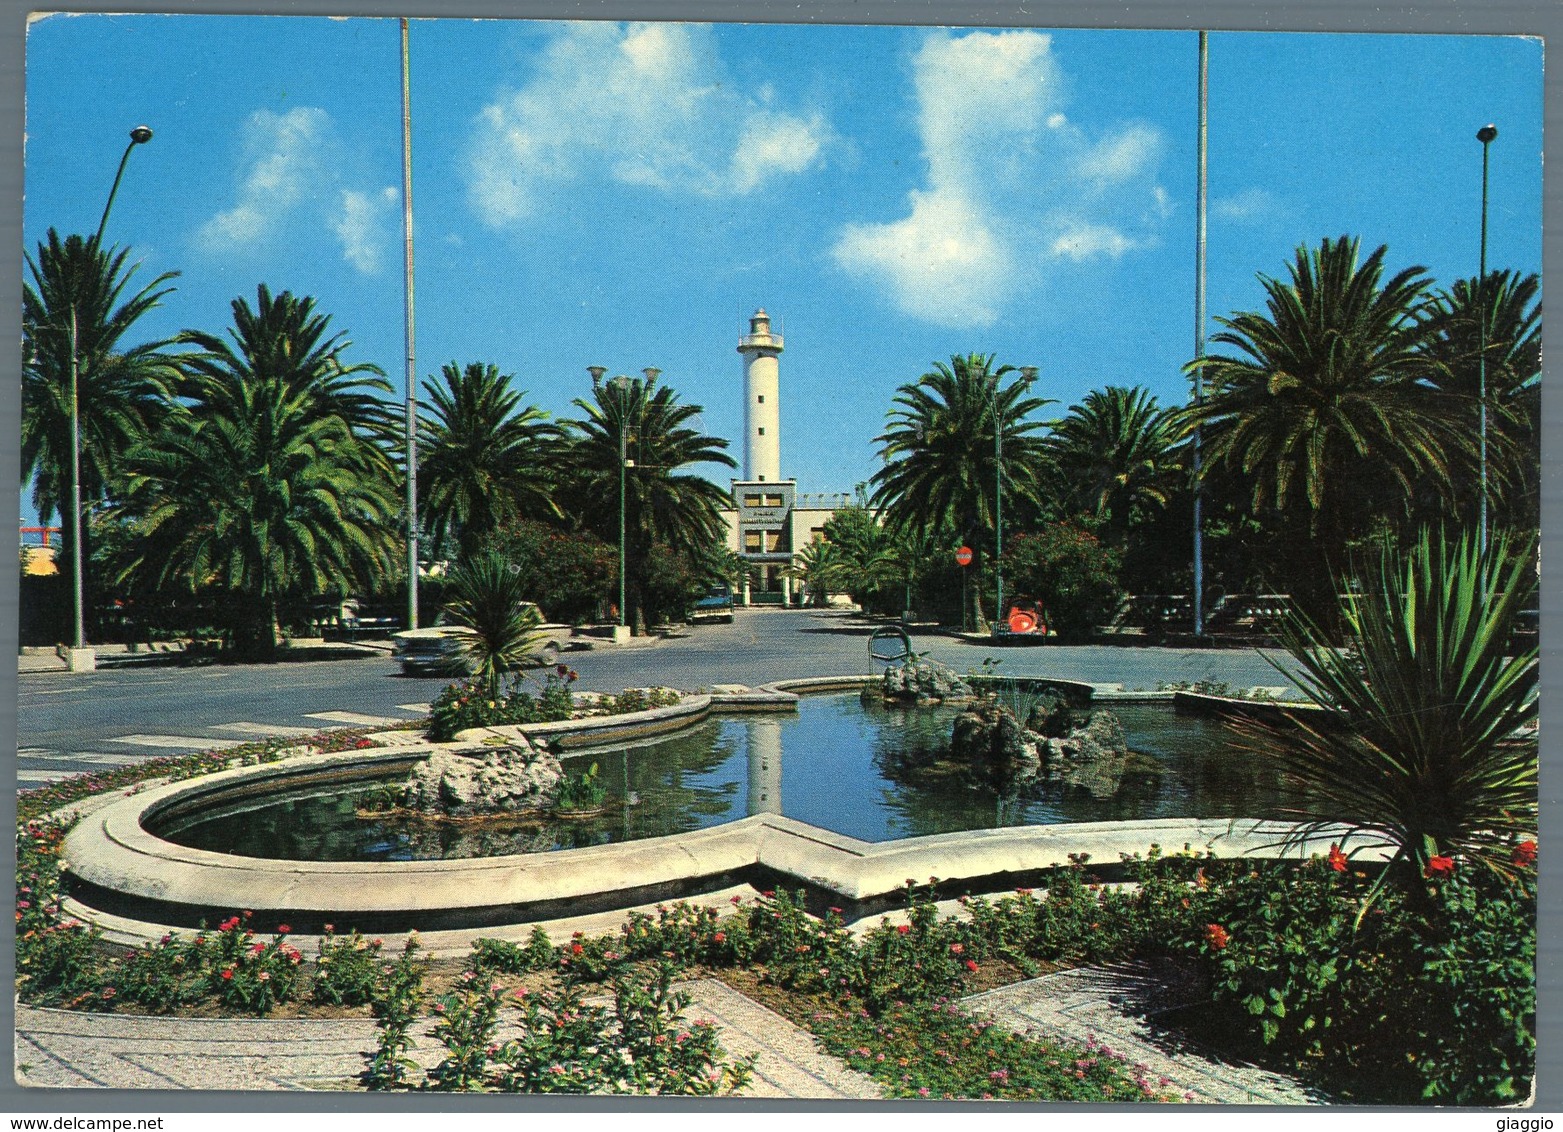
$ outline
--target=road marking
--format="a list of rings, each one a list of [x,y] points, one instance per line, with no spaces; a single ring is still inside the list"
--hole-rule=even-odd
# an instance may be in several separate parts
[[[206,749],[216,749],[241,745],[247,741],[240,739],[218,739],[199,737],[163,735],[134,734],[105,740],[109,742],[151,747],[179,748],[195,750]]]
[[[31,690],[24,694],[37,695],[55,695],[75,693],[85,691],[85,686],[74,686],[65,688],[40,690]]]
[[[213,725],[211,729],[235,732],[246,735],[263,736],[300,737],[315,734],[319,728],[288,726],[273,724],[266,724],[243,721]]]
[[[83,763],[93,765],[120,766],[139,761],[133,753],[110,753],[57,751],[30,751],[24,756],[19,751],[19,757],[27,757],[36,761]]]
[[[342,711],[330,711],[328,712],[306,713],[306,718],[319,719],[337,723],[364,726],[399,723],[407,722],[404,719],[380,716],[375,716],[358,713]]]
[[[19,769],[16,773],[17,783],[33,783],[44,784],[63,778],[71,776],[71,771],[57,769],[53,770]]]
[[[396,706],[401,710],[419,714],[429,714],[432,710],[432,705],[428,703],[413,703],[411,704],[401,704]]]

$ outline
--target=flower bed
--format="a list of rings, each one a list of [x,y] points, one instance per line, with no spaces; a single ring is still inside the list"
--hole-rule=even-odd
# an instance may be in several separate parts
[[[428,736],[435,742],[446,742],[468,728],[559,722],[577,718],[626,714],[679,704],[683,695],[672,688],[629,688],[614,696],[572,693],[571,686],[579,679],[576,672],[563,663],[545,677],[536,694],[525,689],[529,675],[517,673],[499,696],[492,698],[480,680],[447,685],[433,702]]]

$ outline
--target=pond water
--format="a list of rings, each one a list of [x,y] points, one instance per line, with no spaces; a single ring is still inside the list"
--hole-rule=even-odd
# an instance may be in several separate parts
[[[936,761],[948,746],[955,708],[889,708],[861,703],[855,694],[804,697],[796,714],[718,716],[672,738],[627,748],[605,748],[565,759],[566,771],[578,772],[595,763],[612,799],[634,798],[593,818],[536,820],[523,824],[479,826],[360,816],[360,808],[379,784],[300,791],[271,799],[247,799],[155,825],[150,832],[188,847],[247,856],[317,861],[442,859],[556,850],[691,831],[771,811],[868,842],[998,826],[1180,817],[1273,817],[1288,799],[1281,781],[1253,755],[1234,748],[1221,724],[1173,715],[1169,706],[1116,705],[1132,750],[1142,754],[1109,797],[1063,786],[1036,787],[1007,798]]]

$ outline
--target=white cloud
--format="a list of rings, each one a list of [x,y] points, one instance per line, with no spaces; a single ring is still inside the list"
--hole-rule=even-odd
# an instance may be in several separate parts
[[[395,187],[387,187],[376,196],[356,190],[343,189],[340,196],[340,209],[331,226],[343,245],[344,258],[363,274],[375,274],[380,270],[382,250],[386,243],[383,221],[401,195]]]
[[[254,113],[245,125],[243,172],[236,205],[211,217],[200,227],[198,239],[208,250],[219,252],[248,245],[252,246],[269,238],[285,215],[296,206],[318,175],[320,144],[330,126],[329,116],[321,108],[299,107],[280,115],[264,109]]]
[[[196,242],[207,254],[220,255],[260,251],[283,234],[284,226],[315,225],[331,230],[342,244],[344,259],[363,274],[376,273],[387,240],[382,219],[400,195],[392,186],[375,193],[343,186],[343,169],[350,157],[337,137],[328,112],[316,107],[296,107],[281,115],[265,109],[254,112],[245,124],[235,204],[207,219],[196,232]]]
[[[912,213],[903,220],[889,224],[847,225],[833,251],[837,263],[851,274],[887,281],[904,312],[936,323],[986,326],[996,321],[994,286],[1010,272],[1009,252],[966,201],[954,193],[912,191]]]
[[[1084,153],[1075,167],[1081,175],[1103,183],[1112,184],[1127,181],[1145,171],[1154,161],[1161,149],[1162,141],[1160,134],[1149,126],[1134,124],[1114,135],[1103,139]]]
[[[905,217],[890,222],[847,223],[831,251],[841,270],[883,288],[891,302],[904,313],[946,326],[979,326],[994,323],[1008,300],[1068,264],[1120,257],[1152,242],[1171,205],[1153,177],[1164,146],[1162,136],[1151,126],[1130,122],[1093,137],[1063,112],[1063,76],[1048,35],[1032,31],[974,32],[961,35],[929,32],[912,61],[926,183],[907,192]]]
[[[470,198],[478,214],[493,227],[514,223],[536,210],[542,197],[579,178],[602,176],[662,191],[715,197],[753,193],[779,177],[801,173],[816,164],[832,135],[820,117],[795,115],[769,106],[775,92],[762,82],[748,95],[724,70],[711,29],[697,25],[580,23],[565,25],[528,64],[531,80],[523,87],[500,94],[481,112],[467,153]]]
[[[1136,242],[1111,226],[1096,224],[1082,224],[1060,234],[1051,243],[1050,250],[1053,255],[1078,262],[1101,256],[1116,259],[1138,246]]]
[[[1271,194],[1257,187],[1251,187],[1236,194],[1213,201],[1210,209],[1217,218],[1240,224],[1252,223],[1275,214],[1277,203]]]

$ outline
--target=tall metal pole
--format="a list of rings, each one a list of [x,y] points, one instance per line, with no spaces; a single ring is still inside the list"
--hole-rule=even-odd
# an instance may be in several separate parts
[[[625,427],[624,400],[621,387],[618,392],[620,405],[618,428],[619,434],[619,558],[619,612],[618,623],[622,628],[626,623],[626,479],[627,435]]]
[[[131,140],[124,152],[120,162],[93,241],[93,247],[100,246],[107,221],[131,152],[136,145],[145,143],[153,138],[153,131],[143,124],[132,129],[130,136]]]
[[[82,547],[79,400],[79,383],[78,310],[74,296],[70,308],[69,346],[70,384],[71,505],[70,526],[72,545],[73,647],[78,650],[85,649],[84,592]],[[130,154],[135,147],[150,140],[154,134],[150,128],[141,125],[132,129],[129,142],[121,158],[96,232],[87,246],[86,253],[95,259]]]
[[[406,392],[405,415],[406,493],[407,628],[418,628],[418,596],[419,530],[417,510],[417,404],[415,352],[414,263],[411,140],[409,27],[407,17],[400,20],[401,44],[401,67],[405,297],[405,378]]]
[[[77,308],[73,300],[70,312],[70,383],[71,504],[70,509],[70,528],[72,544],[74,636],[74,649],[85,649],[81,524],[80,458],[78,398],[78,381],[79,373]]]
[[[1489,530],[1488,503],[1488,402],[1486,372],[1487,321],[1486,273],[1488,202],[1489,149],[1498,132],[1495,125],[1489,124],[1478,131],[1477,138],[1483,145],[1479,272],[1475,294],[1478,305],[1480,322],[1479,341],[1479,388],[1480,474],[1479,529],[1480,548],[1484,553],[1487,549]]]
[[[1203,369],[1198,363],[1205,351],[1205,317],[1207,181],[1208,75],[1208,32],[1201,30],[1198,34],[1198,100],[1196,213],[1197,223],[1195,258],[1195,347],[1194,396],[1196,408],[1204,403]],[[1197,419],[1193,437],[1193,629],[1196,636],[1203,636],[1202,458],[1201,445],[1201,427]]]
[[[995,507],[996,538],[995,545],[996,602],[992,634],[997,639],[1000,621],[1003,616],[1002,541],[1003,536],[1002,515],[1002,426],[999,408],[999,377],[995,375],[992,396],[992,404],[994,419],[995,447],[995,486],[996,490]]]

